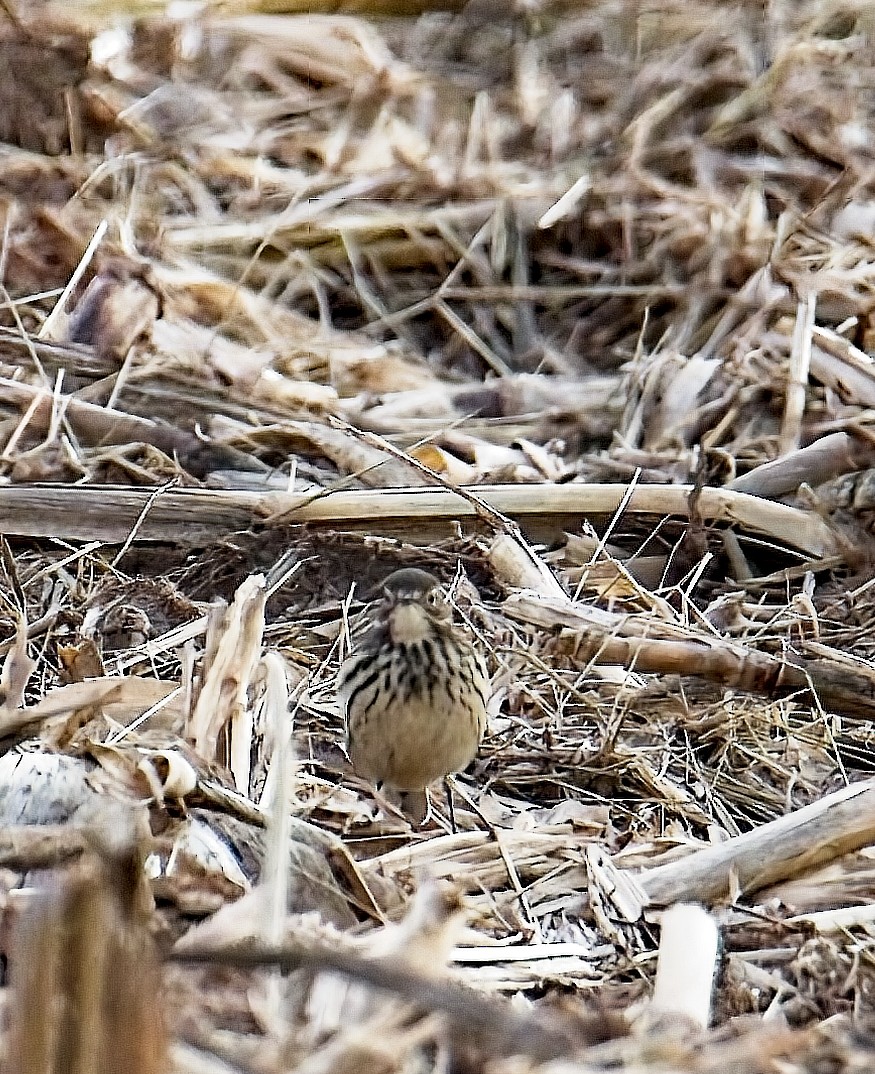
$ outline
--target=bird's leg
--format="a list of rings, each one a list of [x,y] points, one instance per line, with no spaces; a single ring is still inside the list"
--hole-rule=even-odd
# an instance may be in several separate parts
[[[421,827],[427,819],[431,812],[431,803],[426,789],[419,791],[413,791],[403,792],[401,796],[401,809],[414,827]]]
[[[476,801],[468,792],[463,782],[458,781],[453,775],[446,777],[445,782],[449,784],[449,789],[454,791],[481,821],[486,829],[494,832],[494,826],[484,815]]]
[[[404,795],[386,786],[383,781],[379,781],[370,791],[374,802],[380,812],[387,816],[400,817],[406,820],[409,819],[405,807]]]

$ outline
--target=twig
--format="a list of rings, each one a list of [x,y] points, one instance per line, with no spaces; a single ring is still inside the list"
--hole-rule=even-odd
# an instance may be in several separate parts
[[[443,1012],[450,1018],[456,1032],[480,1042],[488,1042],[489,1052],[507,1054],[523,1054],[542,1061],[572,1055],[576,1049],[619,1036],[625,1032],[625,1022],[619,1015],[608,1013],[580,1013],[563,1016],[542,1011],[530,1013],[515,1010],[507,1004],[488,999],[455,982],[436,979],[394,962],[380,961],[321,943],[288,942],[277,949],[189,948],[173,951],[171,960],[184,963],[213,964],[254,969],[274,966],[289,971],[302,967],[335,972],[397,994],[424,1009]]]

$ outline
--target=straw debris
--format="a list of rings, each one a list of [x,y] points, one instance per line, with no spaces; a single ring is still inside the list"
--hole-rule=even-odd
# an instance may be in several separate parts
[[[873,1018],[873,724],[875,309],[872,5],[862,0],[719,4],[713,0],[235,5],[0,4],[0,953],[0,1068],[12,1071],[159,1072],[488,1071],[492,1074],[867,1070]],[[350,767],[336,692],[337,669],[389,571],[406,565],[433,571],[490,665],[489,729],[477,758],[420,828]]]

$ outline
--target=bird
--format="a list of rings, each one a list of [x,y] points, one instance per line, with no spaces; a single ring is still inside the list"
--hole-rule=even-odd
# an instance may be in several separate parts
[[[407,567],[394,571],[382,583],[383,598],[371,627],[342,663],[338,677],[338,694],[345,717],[348,755],[357,774],[379,786],[385,785],[401,793],[402,810],[419,825],[428,814],[428,786],[467,767],[476,755],[486,728],[489,680],[484,659],[465,631],[453,621],[451,608],[441,593],[438,580],[429,571]]]

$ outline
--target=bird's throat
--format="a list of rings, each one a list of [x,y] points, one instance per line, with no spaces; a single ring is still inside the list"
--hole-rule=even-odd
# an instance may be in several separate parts
[[[389,636],[394,645],[411,645],[422,641],[433,633],[433,629],[427,613],[422,607],[414,603],[401,603],[392,609],[388,618]]]

